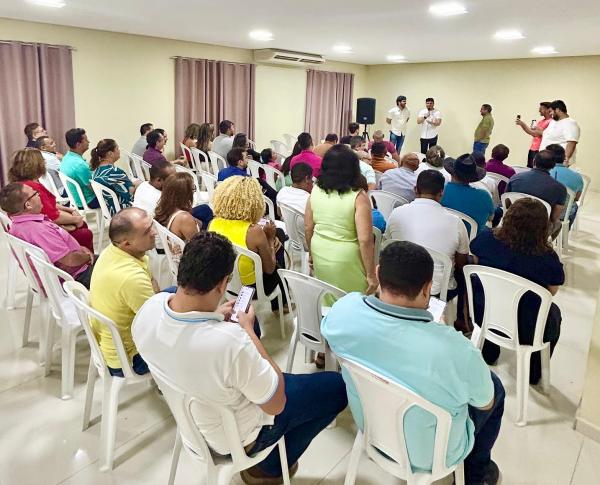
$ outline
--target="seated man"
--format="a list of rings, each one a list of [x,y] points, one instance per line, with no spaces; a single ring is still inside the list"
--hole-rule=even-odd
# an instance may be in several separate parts
[[[225,159],[232,148],[233,142],[233,136],[235,133],[235,127],[234,123],[228,120],[224,120],[219,123],[219,135],[213,140],[212,145],[212,150],[219,155]]]
[[[337,372],[322,372],[307,375],[283,374],[265,350],[254,332],[254,311],[251,306],[247,313],[237,312],[238,324],[231,321],[233,301],[220,305],[237,257],[232,245],[225,237],[212,232],[200,232],[187,243],[179,265],[176,295],[160,293],[152,298],[141,308],[133,323],[133,338],[142,356],[152,368],[157,368],[186,393],[220,406],[227,406],[234,412],[243,445],[249,455],[257,453],[285,436],[291,475],[297,470],[297,462],[315,436],[322,430],[346,407],[347,401],[343,380]],[[219,414],[208,408],[194,416],[198,427],[211,449],[221,454],[230,453]],[[278,450],[276,446],[263,462],[240,473],[245,483],[278,483],[282,474]]]
[[[334,133],[330,133],[325,136],[324,142],[314,147],[314,153],[320,157],[323,158],[326,152],[333,146],[338,143],[338,135]]]
[[[24,129],[24,132],[26,136],[28,141],[27,140],[26,148],[36,148],[36,142],[39,137],[47,135],[46,129],[37,122],[33,122],[27,124]]]
[[[146,137],[147,143],[147,147],[143,155],[143,160],[152,165],[159,161],[167,161],[163,154],[163,150],[166,143],[166,138],[162,132],[158,129],[154,129],[148,133]]]
[[[567,165],[565,163],[565,150],[561,145],[555,144],[551,144],[545,148],[554,154],[555,167],[550,172],[550,176],[574,192],[575,198],[571,208],[571,212],[568,216],[569,222],[569,228],[571,228],[576,216],[578,208],[578,204],[576,202],[580,199],[584,186],[584,181],[582,176],[577,171],[573,170]],[[561,220],[564,220],[565,215],[564,212],[561,216]]]
[[[277,197],[278,202],[282,203],[295,209],[304,214],[307,202],[309,198],[314,184],[312,176],[312,169],[308,164],[302,163],[297,163],[291,170],[292,187],[284,187],[278,192]]]
[[[560,218],[565,208],[567,197],[567,192],[565,186],[550,175],[550,171],[555,167],[555,157],[553,152],[546,149],[539,152],[534,158],[534,168],[528,171],[519,173],[511,177],[507,185],[506,192],[519,192],[532,195],[541,199],[548,203],[551,208],[550,220],[552,224],[551,231],[551,235],[553,239],[557,237],[561,227],[561,223]]]
[[[505,164],[504,162],[507,158],[510,152],[509,148],[503,144],[497,144],[492,150],[492,158],[486,163],[485,167],[486,171],[498,174],[506,177],[510,179],[515,174],[515,170],[510,166]],[[501,181],[498,185],[498,193],[500,197],[506,189],[506,183]]]
[[[374,170],[382,173],[388,170],[393,169],[398,167],[398,164],[390,161],[386,158],[387,149],[385,144],[382,142],[374,142],[371,146],[371,165]]]
[[[74,128],[67,131],[65,135],[66,142],[69,147],[69,151],[63,156],[60,167],[60,171],[77,182],[81,189],[86,202],[89,208],[96,209],[100,207],[95,195],[91,187],[92,172],[88,162],[83,158],[83,154],[89,149],[89,141],[85,130],[81,128]],[[75,187],[70,188],[78,208],[82,209],[83,207]],[[69,187],[73,184],[67,184]]]
[[[41,213],[42,209],[42,203],[39,193],[29,186],[21,183],[10,183],[0,190],[0,206],[11,218],[10,234],[42,249],[54,265],[70,274],[77,281],[89,289],[94,263],[94,254],[88,249],[82,246],[65,230],[51,221]]]
[[[60,162],[63,157],[60,153],[57,153],[56,148],[56,143],[54,139],[48,136],[44,135],[39,137],[35,142],[35,148],[39,149],[44,159],[46,164],[46,168],[58,171],[60,168]]]
[[[419,168],[419,159],[416,153],[408,153],[402,157],[400,167],[385,172],[381,178],[381,189],[398,195],[410,202],[415,199],[415,189],[417,178],[415,171]]]
[[[366,144],[361,136],[355,136],[350,139],[350,147],[357,155],[359,159],[359,165],[362,177],[366,178],[368,190],[375,190],[377,181],[375,171],[371,165],[371,157],[366,150]]]
[[[138,353],[131,336],[131,325],[136,314],[147,299],[153,296],[157,287],[151,276],[147,251],[154,248],[156,232],[153,225],[153,219],[142,209],[132,207],[124,209],[113,216],[109,229],[109,236],[111,243],[99,256],[92,278],[90,292],[90,305],[113,321],[116,325],[134,372],[141,375],[148,372],[147,365]],[[122,364],[117,354],[110,330],[98,321],[93,320],[92,324],[111,375],[123,377]]]
[[[153,217],[160,197],[164,181],[172,174],[176,173],[175,167],[167,161],[158,161],[149,169],[150,177],[150,181],[144,181],[138,185],[134,195],[133,206],[144,210]]]
[[[372,146],[376,143],[383,143],[385,146],[387,152],[383,154],[389,153],[393,160],[400,164],[400,157],[396,149],[395,145],[391,141],[385,140],[385,136],[383,130],[376,130],[373,134],[373,141],[369,143],[368,147],[372,152]]]
[[[136,141],[133,146],[131,152],[132,153],[137,155],[143,157],[145,151],[147,147],[147,134],[152,131],[154,127],[152,123],[145,123],[140,126],[140,137]]]
[[[349,123],[348,128],[349,134],[341,137],[340,142],[340,144],[343,144],[350,145],[350,141],[352,137],[359,136],[360,136],[360,126],[357,122],[353,122]]]
[[[452,418],[446,462],[450,465],[464,461],[467,484],[496,485],[500,471],[491,458],[492,447],[499,433],[504,406],[504,389],[499,379],[490,372],[479,351],[466,338],[451,327],[432,321],[432,316],[428,311],[433,272],[433,261],[425,249],[411,242],[395,242],[382,251],[377,272],[381,292],[379,298],[352,292],[336,302],[322,323],[321,330],[332,349],[337,355],[358,361],[391,379],[407,387],[426,399],[448,411]],[[405,437],[413,469],[427,471],[432,467],[435,421],[432,415],[418,408],[412,408],[405,416]],[[350,406],[358,427],[363,428],[362,407],[352,379],[344,372]]]

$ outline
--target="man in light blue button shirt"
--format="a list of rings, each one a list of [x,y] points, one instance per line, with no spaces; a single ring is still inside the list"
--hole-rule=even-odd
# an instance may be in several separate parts
[[[351,293],[337,301],[322,323],[322,332],[335,353],[354,360],[402,384],[450,413],[452,420],[446,461],[449,466],[465,460],[466,485],[494,485],[498,481],[499,469],[491,459],[491,450],[499,433],[504,406],[504,389],[499,379],[490,372],[479,351],[461,334],[452,327],[434,322],[428,309],[433,272],[433,261],[425,249],[413,243],[405,241],[391,244],[382,252],[377,270],[381,293],[379,298]],[[414,470],[430,471],[432,466],[435,420],[432,415],[417,407],[407,412],[405,420],[405,434],[411,465]],[[349,401],[357,426],[363,428],[363,413],[356,389],[349,376],[344,374]]]

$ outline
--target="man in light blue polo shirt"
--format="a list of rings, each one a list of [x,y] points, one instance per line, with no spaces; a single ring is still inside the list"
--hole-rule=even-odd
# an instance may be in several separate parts
[[[465,459],[466,484],[471,485],[495,485],[500,474],[497,466],[491,459],[491,450],[499,433],[504,406],[504,389],[499,379],[490,372],[479,351],[463,335],[452,328],[432,321],[432,316],[428,311],[434,264],[427,251],[414,243],[404,241],[391,244],[382,251],[377,272],[381,293],[379,298],[355,293],[351,293],[337,301],[322,323],[322,332],[335,353],[354,360],[402,384],[450,413],[452,419],[446,463],[451,466]],[[406,415],[405,437],[413,470],[431,470],[435,421],[432,415],[418,408],[413,408]],[[356,389],[348,375],[344,375],[350,406],[357,425],[363,427],[362,410]]]
[[[577,213],[578,207],[577,201],[580,199],[584,186],[584,181],[581,175],[564,164],[565,158],[565,150],[560,144],[552,144],[545,147],[554,155],[555,167],[549,171],[550,176],[574,192],[575,196],[575,200],[571,207],[571,211],[569,215],[569,228],[571,227],[575,219]],[[561,220],[564,219],[564,213],[561,217]]]
[[[99,208],[99,204],[91,187],[90,182],[92,175],[88,162],[83,158],[83,154],[89,149],[89,141],[85,130],[81,128],[74,128],[67,131],[65,135],[66,142],[70,149],[64,156],[61,162],[60,171],[77,182],[81,188],[82,192],[89,207],[94,209]],[[70,189],[79,208],[83,208],[75,187],[71,187]]]

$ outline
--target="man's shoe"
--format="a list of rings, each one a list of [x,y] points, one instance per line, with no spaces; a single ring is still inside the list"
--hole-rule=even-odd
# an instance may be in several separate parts
[[[264,474],[256,465],[240,472],[240,476],[243,482],[248,485],[279,485],[283,483],[283,476],[274,477]],[[290,478],[294,476],[298,469],[298,462],[297,462],[290,467],[289,468],[289,474]]]

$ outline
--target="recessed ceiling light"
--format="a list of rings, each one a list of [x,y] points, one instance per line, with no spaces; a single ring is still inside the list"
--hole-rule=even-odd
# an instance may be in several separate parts
[[[38,6],[41,6],[53,8],[62,8],[67,4],[62,0],[28,0],[28,3]]]
[[[272,33],[268,31],[264,30],[254,30],[249,33],[250,38],[254,40],[263,41],[272,41],[274,37]]]
[[[514,29],[508,29],[507,30],[503,30],[497,31],[494,35],[495,40],[517,40],[525,38],[521,31]]]
[[[547,55],[556,54],[557,50],[552,46],[539,46],[534,48],[530,51],[534,54],[543,55]]]
[[[406,60],[405,56],[401,55],[390,55],[386,56],[387,60],[391,62],[405,62]]]
[[[432,15],[441,16],[452,16],[466,14],[467,11],[464,5],[458,2],[445,2],[433,4],[429,7],[429,11]]]
[[[337,44],[333,46],[333,50],[339,53],[349,54],[352,53],[352,47],[346,44]]]

